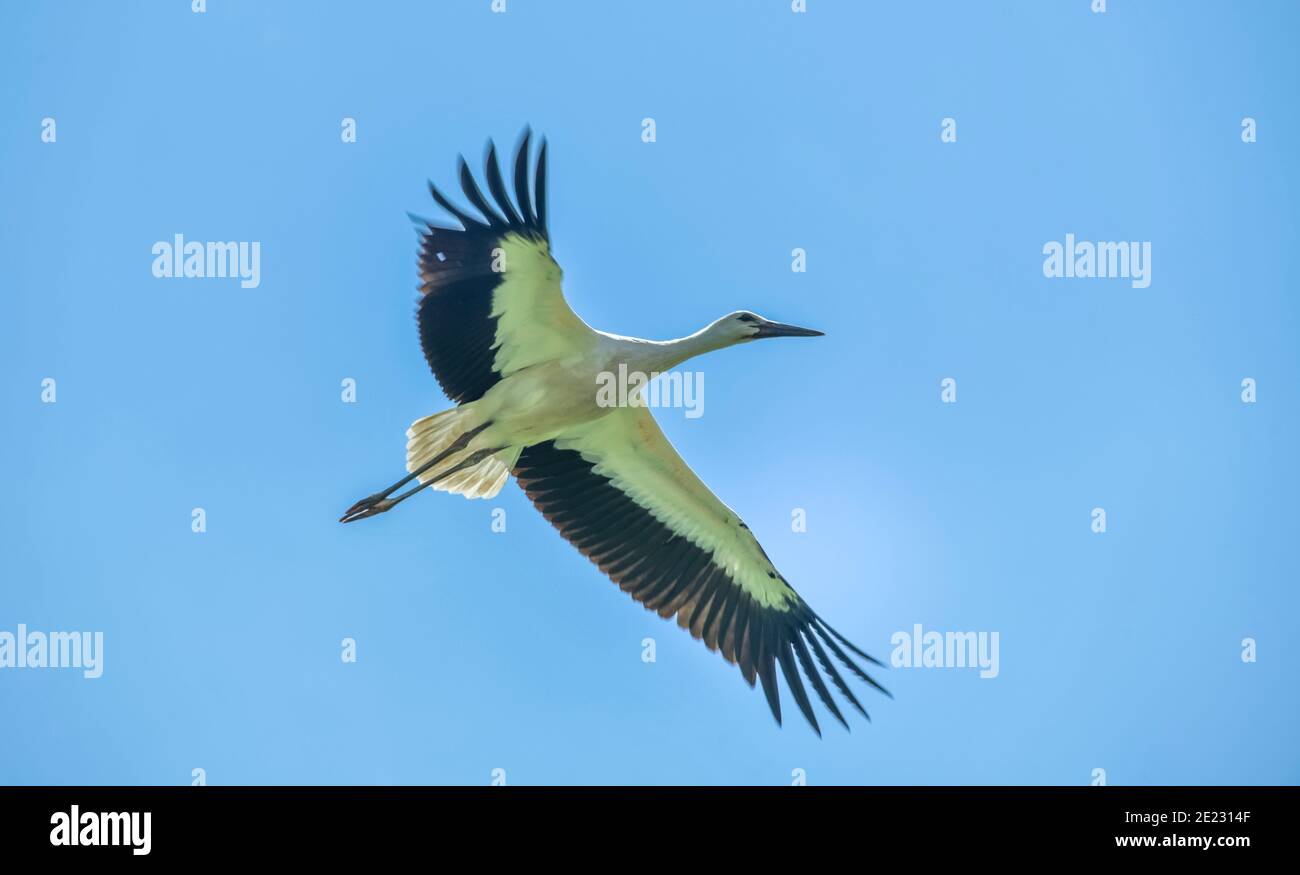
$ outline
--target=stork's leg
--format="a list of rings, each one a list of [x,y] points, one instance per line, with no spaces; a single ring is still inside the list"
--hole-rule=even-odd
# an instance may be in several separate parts
[[[396,498],[386,498],[354,515],[344,514],[341,523],[349,523],[353,520],[362,520],[366,517],[393,510],[397,503],[403,502],[422,489],[428,488],[440,480],[444,480],[455,473],[474,466],[495,452],[500,452],[507,447],[496,447],[492,450],[480,450],[453,468],[448,468],[433,479],[405,491]]]
[[[428,481],[422,483],[393,498],[380,497],[378,501],[373,502],[369,499],[359,502],[339,520],[345,523],[386,512],[399,503],[422,490],[458,472],[473,467],[487,457],[506,448],[500,447],[477,451],[458,464]],[[400,483],[382,495],[390,494]],[[401,483],[410,481],[409,477]]]
[[[484,424],[463,434],[453,444],[420,467],[386,489],[357,502],[344,513],[339,522],[348,522],[387,511],[399,501],[418,490],[414,489],[397,499],[388,499],[389,495],[455,453],[465,448],[473,438],[491,423]],[[458,465],[455,470],[461,470]],[[447,476],[443,474],[438,479]]]

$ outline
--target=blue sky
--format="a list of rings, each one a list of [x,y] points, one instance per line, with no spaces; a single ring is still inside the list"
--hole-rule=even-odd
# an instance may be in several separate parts
[[[1300,776],[1296,695],[1298,359],[1295,3],[1118,2],[1096,15],[1087,2],[867,3],[810,0],[803,15],[781,0],[685,4],[511,1],[501,15],[485,0],[357,5],[212,1],[203,15],[183,4],[7,4],[0,14],[0,447],[7,471],[0,511],[0,629],[99,630],[106,640],[102,678],[70,670],[0,669],[0,782],[186,784],[200,767],[210,783],[488,783],[495,768],[511,783],[789,783],[800,768],[810,784],[1087,783],[1103,768],[1108,783],[1294,783]],[[998,632],[999,676],[963,669],[889,669],[894,701],[867,695],[874,722],[813,736],[792,710],[782,730],[732,666],[625,596],[551,529],[513,483],[487,503],[425,493],[387,516],[344,527],[336,519],[350,503],[401,476],[406,425],[447,405],[420,356],[413,319],[415,239],[405,212],[435,213],[424,180],[452,187],[456,153],[478,160],[487,136],[510,146],[526,122],[551,141],[551,239],[573,308],[596,328],[649,337],[678,337],[735,308],[826,330],[826,338],[744,346],[705,358],[706,415],[658,412],[666,432],[704,480],[745,518],[790,582],[834,626],[884,660],[899,629]],[[153,278],[151,246],[180,232],[189,240],[259,241],[262,282]],[[1072,233],[1082,241],[1150,241],[1153,281],[1045,278],[1042,246]],[[357,143],[340,142],[342,118],[357,119]],[[941,403],[940,380],[957,380],[957,403]],[[1242,142],[1242,118],[1257,119],[1257,143]],[[940,142],[942,119],[956,119],[957,142]],[[807,272],[790,271],[793,248],[807,250]],[[340,660],[342,638],[357,641],[357,662]],[[357,403],[340,401],[343,379],[356,380]],[[807,532],[791,531],[792,508],[806,510]],[[190,531],[194,507],[206,510],[207,532]],[[1257,402],[1242,403],[1242,379],[1256,380]],[[656,119],[657,142],[641,141],[644,117]],[[508,530],[492,532],[492,508],[505,509]],[[57,141],[42,142],[42,118],[55,119]],[[1106,509],[1106,532],[1091,531],[1094,507]],[[1242,639],[1255,639],[1257,662],[1242,661]]]

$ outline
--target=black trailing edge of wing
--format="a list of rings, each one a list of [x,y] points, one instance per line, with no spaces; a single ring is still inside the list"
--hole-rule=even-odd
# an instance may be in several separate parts
[[[485,157],[485,174],[490,198],[484,195],[462,155],[458,166],[461,189],[474,210],[464,209],[454,203],[430,181],[428,190],[436,203],[460,224],[460,228],[447,227],[416,216],[410,217],[420,225],[419,266],[421,281],[417,315],[421,346],[427,362],[445,393],[458,404],[477,400],[501,378],[494,367],[497,320],[492,314],[493,294],[505,274],[493,271],[493,252],[508,233],[545,242],[549,240],[546,225],[546,145],[544,139],[538,153],[532,190],[528,187],[531,131],[525,128],[517,147],[512,178],[515,202],[511,200],[499,163],[495,146],[490,140]]]
[[[525,448],[512,472],[538,510],[559,532],[636,601],[666,619],[675,616],[678,624],[737,667],[751,688],[758,680],[778,725],[782,720],[777,678],[778,666],[799,709],[819,736],[820,728],[798,669],[802,669],[818,698],[847,730],[848,725],[825,680],[829,679],[847,703],[869,720],[869,715],[835,665],[837,660],[847,671],[886,695],[890,694],[860,667],[846,649],[872,664],[880,665],[829,627],[801,598],[784,611],[759,605],[723,568],[713,562],[711,554],[672,530],[616,486],[577,451],[557,448],[553,440]]]

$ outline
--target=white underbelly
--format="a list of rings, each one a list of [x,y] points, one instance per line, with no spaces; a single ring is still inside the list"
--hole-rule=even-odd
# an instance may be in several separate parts
[[[570,427],[591,421],[611,412],[609,408],[600,406],[597,400],[598,383],[595,374],[588,374],[585,367],[561,363],[547,363],[519,371],[499,381],[476,405],[492,424],[481,437],[495,446],[511,446],[530,445],[552,439]]]

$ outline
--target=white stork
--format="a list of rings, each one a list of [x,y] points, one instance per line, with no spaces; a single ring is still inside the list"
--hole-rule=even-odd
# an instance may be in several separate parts
[[[464,194],[482,217],[463,211],[429,183],[432,198],[461,224],[457,229],[412,216],[421,226],[419,329],[422,350],[443,391],[459,406],[416,420],[407,432],[406,478],[354,504],[340,520],[346,523],[382,513],[426,487],[475,498],[493,498],[512,472],[533,503],[561,534],[638,602],[683,627],[738,668],[751,687],[759,680],[775,719],[782,721],[775,666],[779,665],[797,705],[819,736],[820,730],[796,662],[831,715],[849,727],[813,659],[849,704],[868,716],[827,651],[863,681],[888,695],[845,651],[881,666],[824,622],[781,576],[745,523],[709,490],[674,450],[646,406],[602,407],[597,401],[598,375],[617,371],[664,372],[700,354],[762,338],[821,335],[818,331],[772,322],[746,310],[728,314],[686,338],[653,342],[593,330],[569,308],[561,288],[562,271],[550,255],[546,205],[546,143],[542,141],[529,197],[529,131],[525,130],[515,156],[512,202],[490,141],[485,160],[490,201],[483,195],[462,155],[458,170]],[[415,478],[419,485],[393,495]]]

